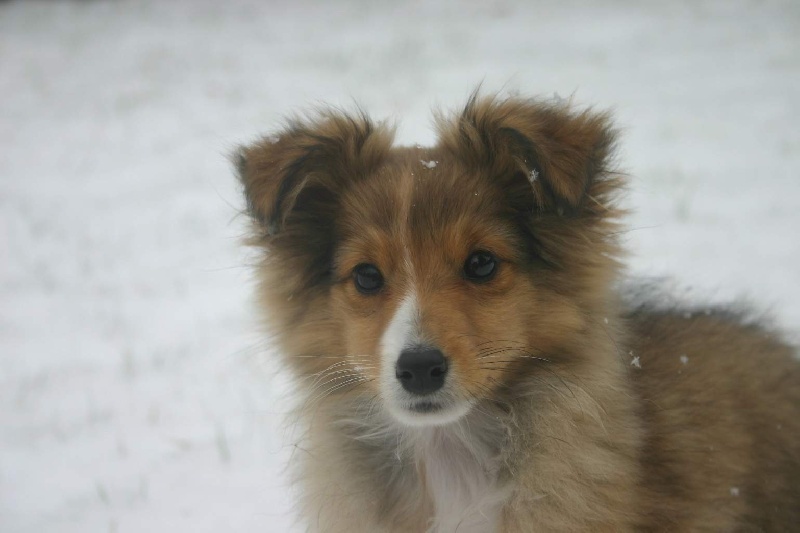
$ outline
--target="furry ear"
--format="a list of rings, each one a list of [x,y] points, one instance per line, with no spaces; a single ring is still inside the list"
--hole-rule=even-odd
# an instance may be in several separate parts
[[[376,127],[363,111],[352,116],[327,109],[313,119],[291,121],[283,131],[274,136],[264,138],[250,146],[240,148],[233,157],[243,186],[249,213],[268,236],[274,236],[283,231],[294,219],[310,218],[323,219],[332,214],[336,197],[349,180],[356,180],[370,172],[378,165],[392,144],[393,131],[381,125]]]
[[[349,185],[375,170],[392,144],[393,130],[382,125],[375,126],[364,113],[349,115],[332,111],[322,111],[316,119],[291,121],[285,129],[274,137],[267,137],[248,147],[241,148],[234,157],[247,202],[248,210],[258,230],[252,242],[270,248],[269,259],[281,262],[283,276],[280,281],[288,292],[322,286],[329,277],[336,236],[336,222],[340,195]]]
[[[461,114],[453,122],[439,118],[440,144],[470,165],[485,169],[507,190],[509,199],[516,208],[545,212],[554,209],[560,214],[567,213],[578,214],[591,198],[599,202],[619,184],[608,170],[615,140],[615,131],[611,128],[608,115],[589,111],[573,112],[567,103],[547,103],[515,98],[501,99],[489,97],[479,98],[476,91],[471,97]]]

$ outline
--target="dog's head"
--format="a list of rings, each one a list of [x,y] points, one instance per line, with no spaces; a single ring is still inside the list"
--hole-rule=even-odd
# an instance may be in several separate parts
[[[372,123],[365,115],[324,112],[312,119],[294,121],[278,135],[240,150],[236,161],[255,228],[255,240],[268,251],[261,270],[263,300],[290,366],[309,379],[309,394],[319,399],[337,396],[376,398],[394,418],[408,425],[444,424],[458,419],[480,402],[498,397],[531,374],[551,372],[548,365],[565,363],[587,325],[604,307],[615,266],[614,221],[618,213],[611,205],[620,178],[608,170],[613,138],[606,115],[574,110],[562,103],[472,97],[459,115],[436,118],[440,141],[432,148],[392,148],[392,128]]]

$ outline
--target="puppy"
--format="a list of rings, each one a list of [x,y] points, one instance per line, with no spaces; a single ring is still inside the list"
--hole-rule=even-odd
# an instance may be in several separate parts
[[[800,367],[791,349],[767,330],[721,309],[664,309],[626,304],[615,290],[620,269],[619,210],[614,200],[624,180],[612,167],[615,133],[606,114],[577,110],[564,103],[473,96],[459,114],[437,117],[438,142],[431,148],[394,148],[392,129],[363,115],[328,111],[290,122],[279,134],[239,150],[236,161],[253,226],[253,242],[267,251],[258,270],[260,299],[302,400],[295,419],[304,427],[304,441],[295,455],[300,492],[299,513],[308,530],[329,532],[736,531],[785,531],[800,527]]]

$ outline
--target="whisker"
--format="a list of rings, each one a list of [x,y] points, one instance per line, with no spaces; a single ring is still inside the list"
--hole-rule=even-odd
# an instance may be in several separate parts
[[[309,399],[305,402],[301,408],[301,411],[315,404],[325,398],[329,396],[334,392],[346,386],[357,384],[357,385],[372,381],[361,376],[356,376],[345,380],[344,382],[334,385],[331,387]]]
[[[516,359],[532,359],[550,363],[553,362],[551,359],[546,358],[523,353],[510,356]],[[477,357],[477,359],[485,359],[498,356],[505,355],[511,350],[517,350],[515,349],[504,349],[485,355]]]
[[[501,364],[499,363],[511,364],[517,360],[522,359],[527,359],[551,363],[553,362],[552,360],[534,355],[531,351],[512,348],[499,352],[494,352],[490,355],[477,358],[483,360],[481,364]],[[578,400],[574,392],[563,378],[556,373],[550,366],[541,366],[536,368],[541,368],[560,381],[563,386],[567,389],[572,397],[577,401]],[[499,358],[502,357],[511,358],[509,359],[490,359],[493,357]],[[485,369],[491,370],[489,367]]]
[[[366,354],[343,354],[339,355],[319,354],[298,354],[296,355],[290,355],[287,357],[294,358],[300,358],[323,359],[332,359],[330,358],[338,359],[349,358],[356,359],[360,358],[364,359],[373,358],[373,356]]]
[[[327,378],[332,378],[326,382],[345,377],[343,376],[337,376],[337,374],[345,374],[346,376],[350,376],[361,375],[357,370],[349,368],[340,369],[331,371],[327,371],[316,376],[314,380],[310,385],[310,389],[312,390],[318,386],[319,382]]]
[[[336,373],[330,371],[335,368],[344,365],[352,365],[352,363],[345,361],[339,361],[330,365],[324,369],[318,372],[310,374],[306,376],[301,376],[304,378],[322,378],[328,373]]]

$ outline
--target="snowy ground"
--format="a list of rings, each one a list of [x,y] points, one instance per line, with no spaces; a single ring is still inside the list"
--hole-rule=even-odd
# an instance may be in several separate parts
[[[248,256],[237,244],[243,229],[239,195],[225,157],[232,146],[272,127],[281,115],[320,101],[346,105],[355,99],[377,116],[402,117],[401,142],[431,142],[429,107],[460,105],[475,84],[532,94],[574,94],[576,101],[614,108],[625,133],[622,160],[636,180],[630,199],[636,209],[627,238],[636,275],[668,276],[694,294],[720,302],[745,295],[772,310],[780,327],[800,330],[800,10],[800,2],[554,2],[461,1],[396,5],[388,2],[151,2],[0,2],[0,507],[0,530],[7,532],[290,531],[289,497],[281,470],[292,444],[277,423],[286,404],[254,324]]]

